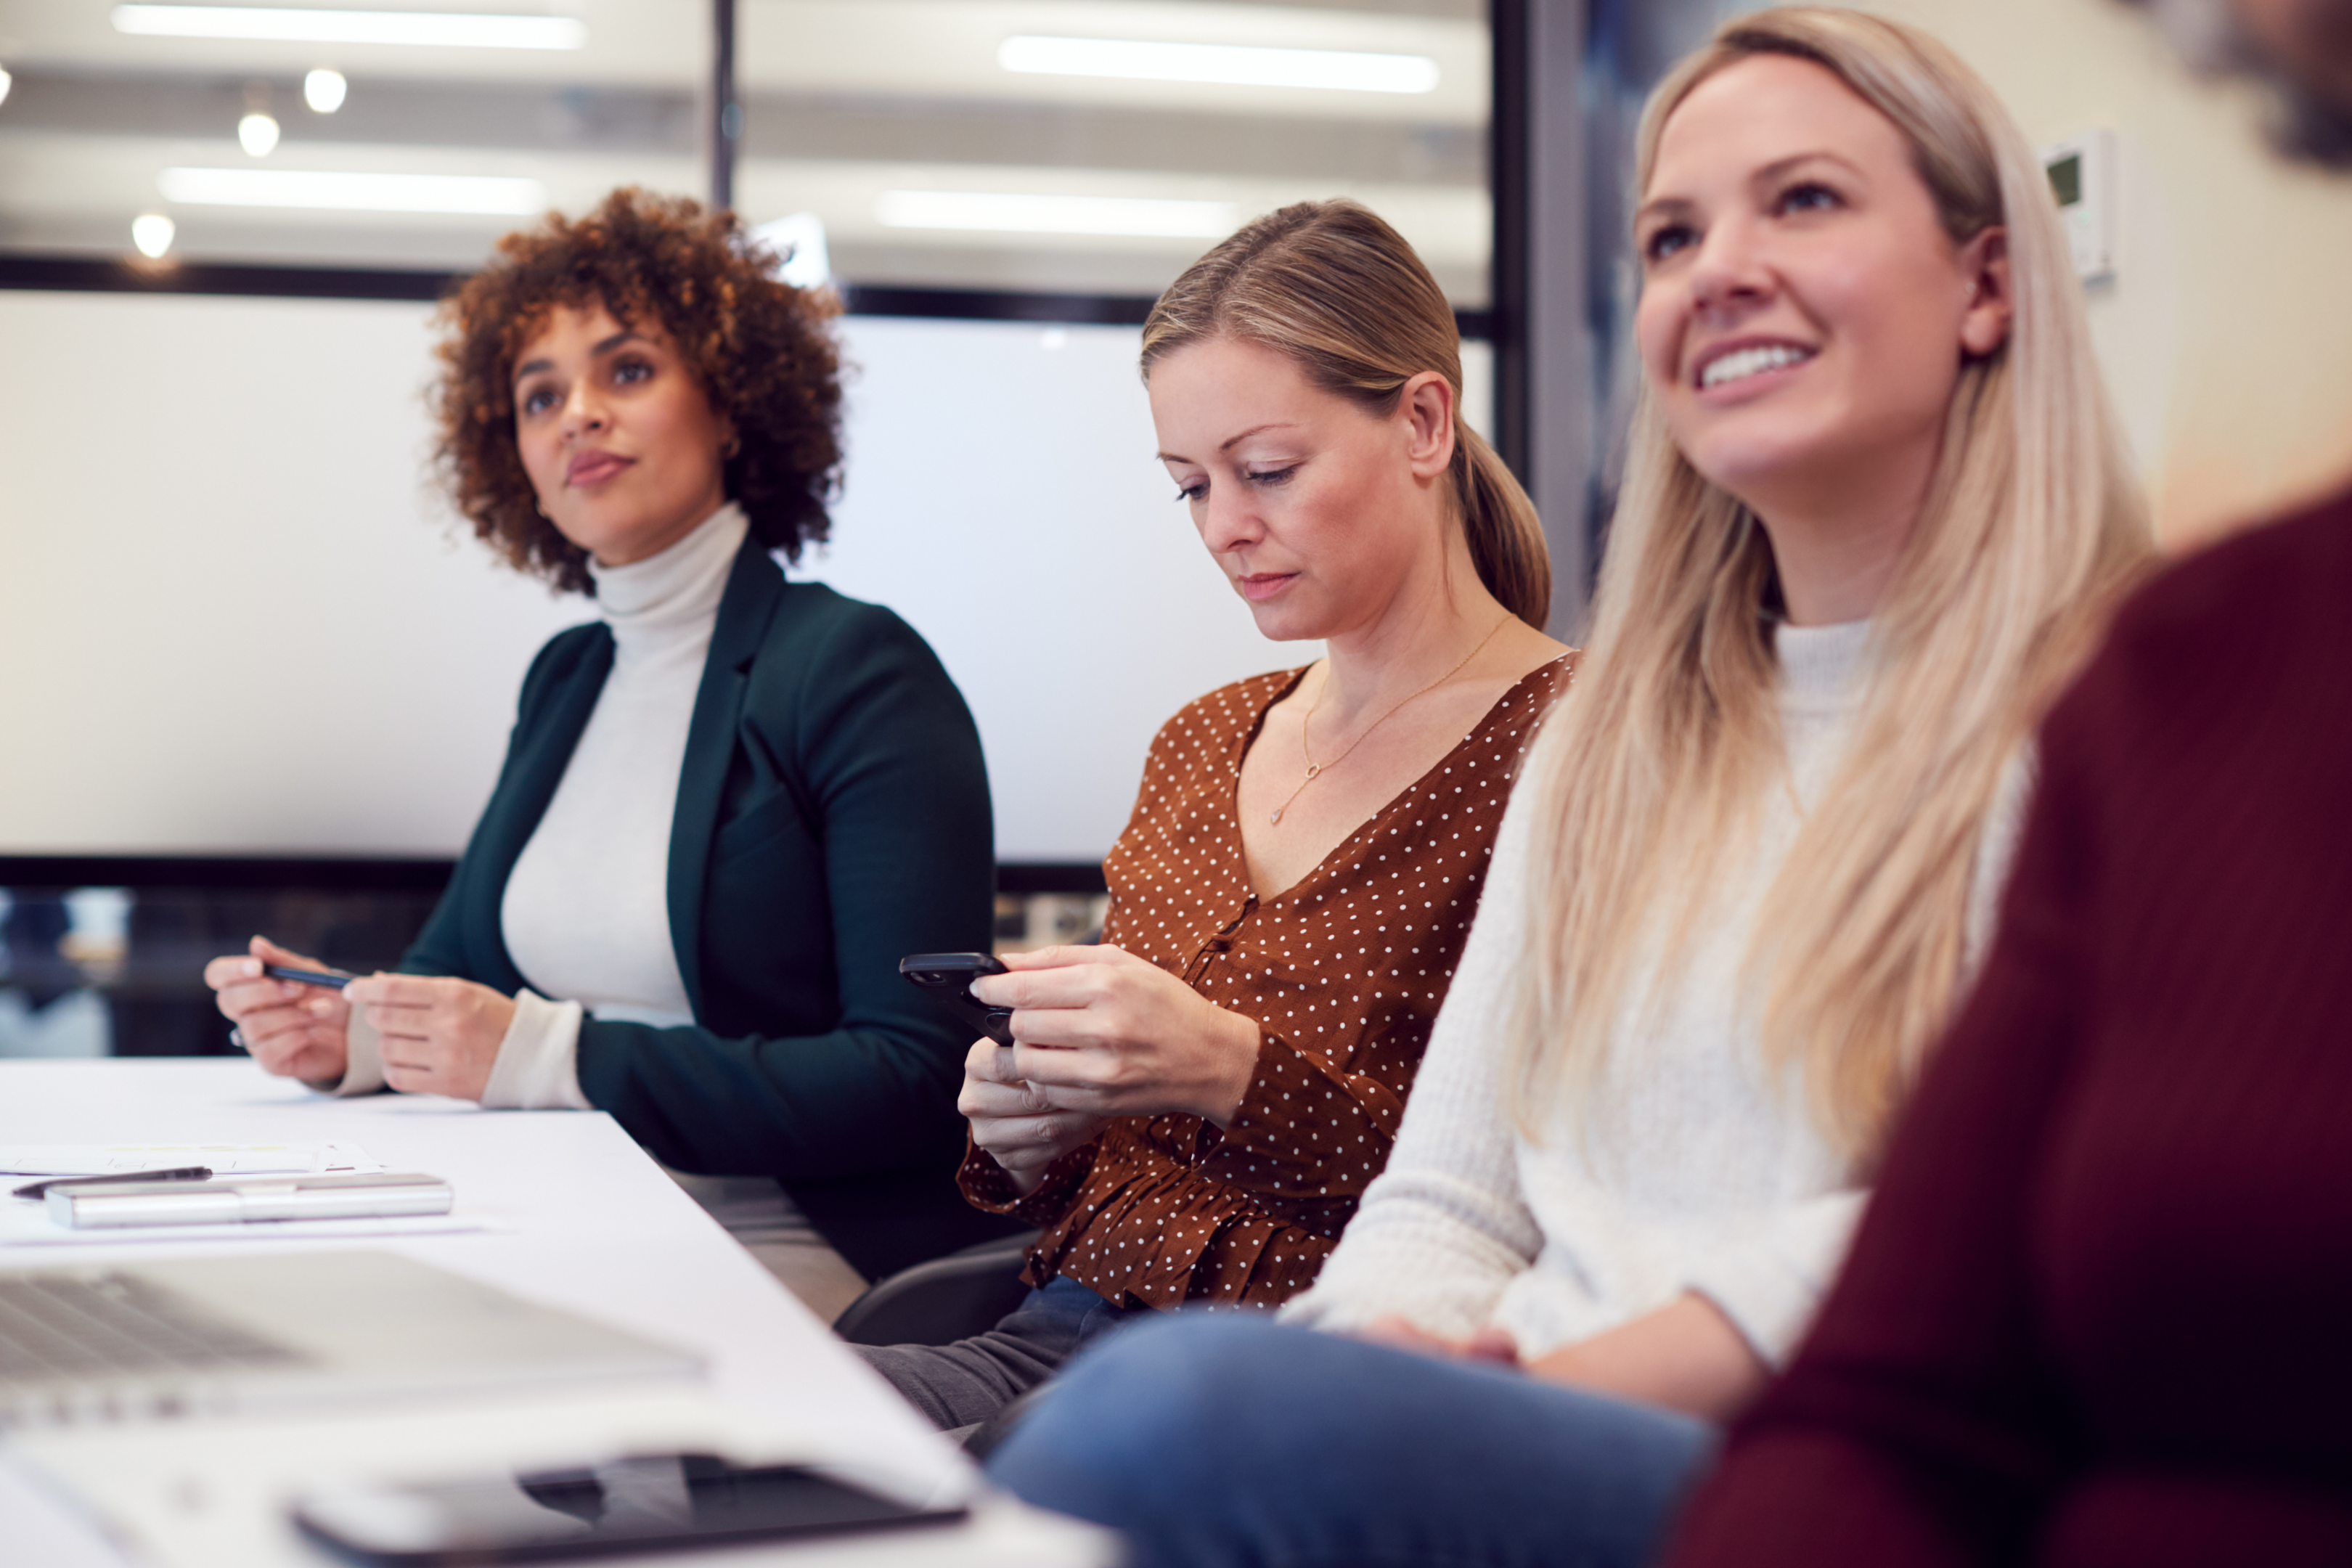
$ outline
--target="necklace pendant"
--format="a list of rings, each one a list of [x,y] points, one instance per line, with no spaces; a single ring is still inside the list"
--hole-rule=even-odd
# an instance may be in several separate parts
[[[1274,824],[1279,824],[1283,815],[1283,808],[1277,806],[1269,814],[1269,823]]]
[[[1318,765],[1309,763],[1307,769],[1306,775],[1307,780],[1311,782],[1319,774],[1320,769]]]

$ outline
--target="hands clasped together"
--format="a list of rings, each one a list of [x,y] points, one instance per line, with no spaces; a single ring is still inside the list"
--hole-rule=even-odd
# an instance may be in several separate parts
[[[1770,1371],[1734,1324],[1708,1298],[1694,1291],[1591,1336],[1534,1356],[1525,1355],[1510,1332],[1490,1324],[1460,1340],[1430,1332],[1401,1316],[1385,1317],[1361,1330],[1362,1338],[1433,1357],[1509,1367],[1546,1381],[1618,1397],[1666,1405],[1720,1423],[1730,1420],[1760,1392]]]
[[[974,1142],[995,1159],[1024,1194],[1034,1192],[1053,1161],[1092,1140],[1112,1117],[1182,1111],[1198,1114],[1223,1128],[1229,1123],[1254,1077],[1261,1037],[1256,1021],[1214,1005],[1174,975],[1115,946],[1065,945],[1003,957],[1009,973],[974,981],[971,992],[990,1005],[1012,1007],[1013,1047],[981,1038],[970,1048],[959,1109],[971,1121]]]
[[[265,963],[322,971],[327,965],[256,936],[247,955],[214,958],[204,972],[220,1010],[235,1025],[246,1047],[268,1072],[315,1082],[342,1079],[349,1068],[349,1023],[355,1005],[380,1036],[384,1081],[394,1089],[480,1100],[512,1018],[515,1001],[490,987],[452,977],[381,973],[354,979],[341,991],[266,977]]]

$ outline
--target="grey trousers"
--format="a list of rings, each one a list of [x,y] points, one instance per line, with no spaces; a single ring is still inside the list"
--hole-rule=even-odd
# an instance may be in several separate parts
[[[990,1420],[1024,1395],[1046,1383],[1079,1351],[1130,1320],[1157,1316],[1148,1311],[1115,1308],[1090,1289],[1056,1277],[989,1331],[945,1345],[850,1346],[943,1432],[967,1431]]]

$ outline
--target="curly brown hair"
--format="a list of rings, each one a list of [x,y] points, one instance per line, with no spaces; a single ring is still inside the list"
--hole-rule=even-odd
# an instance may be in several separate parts
[[[648,316],[664,328],[740,443],[724,463],[725,491],[747,515],[753,538],[797,561],[803,544],[825,540],[841,465],[839,353],[828,323],[840,307],[831,292],[798,289],[773,276],[774,255],[745,234],[734,215],[623,186],[577,221],[552,213],[539,226],[504,237],[491,263],[459,284],[440,306],[442,376],[431,400],[438,426],[436,465],[455,507],[509,564],[568,590],[593,594],[585,552],[541,513],[516,441],[513,372],[518,355],[556,309],[602,307],[625,324]]]

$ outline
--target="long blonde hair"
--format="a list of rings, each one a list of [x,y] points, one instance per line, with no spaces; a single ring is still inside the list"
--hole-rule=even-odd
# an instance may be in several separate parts
[[[1290,357],[1315,384],[1385,417],[1393,411],[1405,382],[1426,370],[1442,373],[1453,390],[1455,445],[1450,471],[1454,504],[1480,580],[1504,607],[1540,631],[1550,611],[1550,570],[1546,542],[1533,502],[1489,444],[1459,417],[1463,388],[1458,331],[1445,295],[1411,247],[1391,226],[1361,205],[1345,199],[1292,205],[1252,221],[1196,261],[1160,297],[1144,326],[1140,367],[1147,382],[1154,363],[1177,349],[1209,339],[1232,338],[1258,343]]]
[[[1800,1073],[1817,1124],[1850,1158],[1867,1160],[1956,1000],[1976,847],[2006,764],[2097,636],[2105,603],[2150,548],[2143,508],[2108,413],[2067,251],[2042,171],[1991,91],[1945,47],[1912,28],[1848,11],[1791,6],[1732,20],[1668,77],[1649,100],[1638,139],[1637,189],[1647,190],[1665,121],[1696,85],[1756,55],[1794,56],[1823,66],[1903,132],[1948,237],[1961,245],[1996,225],[2006,228],[2015,311],[2006,343],[1961,369],[1924,510],[1873,622],[1876,672],[1853,745],[1767,893],[1744,977],[1763,984],[1762,1036],[1769,1067]],[[1660,952],[1669,975],[1685,962],[1716,858],[1727,853],[1782,765],[1768,596],[1775,581],[1771,547],[1756,515],[1684,458],[1646,393],[1634,416],[1627,469],[1578,691],[1547,726],[1520,791],[1533,795],[1528,942],[1512,1000],[1524,1125],[1532,1134],[1564,1103],[1588,1103],[1612,1028]]]

